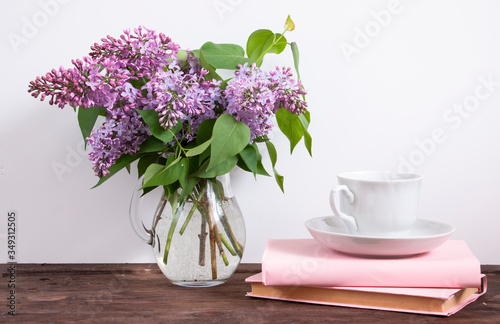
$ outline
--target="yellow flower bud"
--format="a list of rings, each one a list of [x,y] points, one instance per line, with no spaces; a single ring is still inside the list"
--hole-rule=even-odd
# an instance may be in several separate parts
[[[285,31],[293,31],[295,29],[295,25],[293,21],[291,20],[290,15],[287,18],[287,19],[284,26],[285,27]]]

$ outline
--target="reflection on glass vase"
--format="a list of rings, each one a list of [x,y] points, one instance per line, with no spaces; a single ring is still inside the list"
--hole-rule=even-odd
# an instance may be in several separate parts
[[[216,179],[203,179],[193,190],[183,203],[178,204],[177,197],[162,196],[155,212],[151,229],[146,229],[142,222],[141,207],[143,200],[141,187],[143,179],[140,179],[132,197],[130,208],[131,221],[135,231],[144,242],[152,246],[156,262],[166,277],[174,284],[183,286],[196,287],[212,286],[224,283],[235,271],[241,260],[245,244],[246,233],[244,219],[230,186],[230,176],[227,174]]]

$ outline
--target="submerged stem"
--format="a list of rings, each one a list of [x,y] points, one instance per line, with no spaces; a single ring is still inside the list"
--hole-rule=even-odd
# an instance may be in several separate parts
[[[177,209],[174,215],[173,216],[172,222],[170,225],[168,236],[164,253],[163,262],[165,265],[167,264],[168,256],[172,239],[177,223],[181,213],[182,213],[183,205],[182,205],[177,208]]]
[[[199,235],[198,235],[200,240],[199,253],[199,265],[201,266],[205,266],[205,245],[207,233],[206,230],[207,223],[205,219],[205,217],[201,217],[201,231]]]
[[[218,229],[216,224],[214,222],[214,231],[216,243],[219,250],[219,254],[222,258],[225,265],[227,266],[229,263],[229,262],[223,248],[223,245],[221,239],[220,233]]]
[[[202,187],[198,196],[194,202],[193,206],[190,211],[179,232],[182,235],[184,232],[187,226],[199,204],[203,196],[206,191],[206,185],[202,186]]]
[[[223,225],[225,231],[229,237],[229,239],[236,252],[240,258],[242,258],[243,252],[243,247],[241,243],[239,243],[234,233],[228,220],[228,219],[223,203],[223,198],[221,201],[221,208],[223,212],[223,214],[221,217],[221,222]]]
[[[223,203],[224,197],[221,200],[210,203],[210,196],[203,200],[203,196],[207,194],[207,186],[212,185],[204,181],[200,183],[199,192],[193,189],[193,194],[197,196],[193,201],[193,205],[190,210],[179,232],[182,236],[196,209],[201,213],[201,228],[199,236],[199,265],[204,267],[206,258],[205,254],[206,246],[206,237],[209,236],[211,266],[212,278],[217,280],[217,254],[221,257],[225,265],[228,266],[229,262],[224,249],[224,245],[231,255],[242,257],[242,246],[237,240],[229,223]],[[176,226],[184,208],[184,202],[174,212],[172,221],[170,225],[164,252],[163,263],[167,265],[168,256]],[[217,217],[221,222],[225,232],[229,239],[221,232],[219,231],[214,213],[218,213],[222,208],[222,214]],[[208,226],[208,234],[207,231],[207,224]],[[221,209],[217,208],[219,205]]]
[[[235,251],[231,245],[231,244],[227,239],[222,232],[219,232],[220,237],[222,242],[228,251],[230,252],[232,256],[236,256],[237,253]]]
[[[217,270],[216,251],[215,234],[215,230],[210,211],[210,210],[209,206],[207,209],[209,214],[208,217],[209,232],[210,242],[211,267],[212,273],[212,279],[217,279]]]

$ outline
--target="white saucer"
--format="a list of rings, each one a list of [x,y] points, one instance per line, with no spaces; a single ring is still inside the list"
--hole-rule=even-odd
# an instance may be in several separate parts
[[[325,247],[344,253],[366,256],[388,256],[392,257],[403,256],[407,256],[427,252],[439,246],[448,240],[448,239],[455,230],[454,226],[447,223],[423,219],[418,219],[408,236],[402,237],[388,237],[366,236],[350,234],[344,223],[337,217],[333,216],[310,219],[305,225],[315,240]]]

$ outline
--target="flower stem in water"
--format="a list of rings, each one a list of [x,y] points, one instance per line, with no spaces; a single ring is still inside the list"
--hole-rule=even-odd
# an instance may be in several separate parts
[[[204,185],[201,190],[197,198],[194,202],[193,206],[190,211],[179,232],[181,235],[183,234],[197,207],[203,196],[206,191],[206,185]]]
[[[198,235],[200,240],[199,253],[199,265],[201,266],[205,266],[205,245],[207,233],[206,231],[206,227],[207,223],[204,217],[201,217],[201,231],[199,235]]]
[[[176,211],[174,215],[173,216],[172,222],[170,226],[168,235],[165,249],[164,254],[163,262],[166,266],[167,263],[168,255],[174,231],[178,222],[179,217],[182,212],[182,207],[184,206],[180,206]]]

